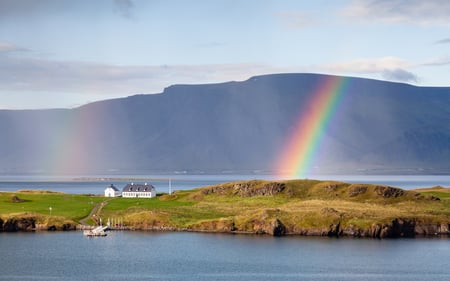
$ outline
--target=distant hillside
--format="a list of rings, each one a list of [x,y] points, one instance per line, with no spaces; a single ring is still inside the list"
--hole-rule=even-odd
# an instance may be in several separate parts
[[[0,173],[24,172],[87,173],[171,172],[175,171],[202,172],[234,172],[273,171],[275,163],[297,121],[300,110],[326,76],[314,74],[275,74],[251,78],[247,81],[200,85],[176,85],[168,87],[160,94],[138,95],[125,98],[97,102],[73,109],[0,111]],[[336,113],[335,120],[325,133],[317,171],[323,173],[351,173],[389,171],[419,173],[450,173],[450,88],[417,87],[403,84],[356,78],[348,78],[348,86],[345,91],[343,105]]]

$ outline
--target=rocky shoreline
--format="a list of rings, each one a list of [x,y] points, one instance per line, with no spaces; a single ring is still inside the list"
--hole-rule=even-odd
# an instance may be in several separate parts
[[[413,219],[403,219],[397,218],[388,223],[374,223],[368,228],[363,229],[350,226],[343,227],[340,223],[333,224],[326,228],[301,228],[286,226],[278,219],[264,222],[260,221],[255,221],[253,225],[253,231],[247,231],[236,229],[232,221],[212,221],[208,223],[187,228],[181,228],[166,226],[128,227],[122,230],[162,231],[160,232],[199,232],[218,233],[241,234],[250,234],[267,235],[280,237],[285,236],[313,236],[375,238],[383,239],[386,238],[407,238],[450,235],[450,224],[446,223],[425,223],[419,222]],[[60,225],[48,224],[38,224],[36,219],[31,216],[25,217],[17,217],[4,220],[0,218],[0,232],[24,232],[47,231],[72,231],[84,228],[74,223],[68,223]]]
[[[73,223],[66,223],[61,225],[53,224],[38,224],[37,219],[31,216],[24,216],[22,217],[15,217],[4,220],[0,217],[0,232],[22,232],[45,231],[63,231],[76,230],[77,226]]]

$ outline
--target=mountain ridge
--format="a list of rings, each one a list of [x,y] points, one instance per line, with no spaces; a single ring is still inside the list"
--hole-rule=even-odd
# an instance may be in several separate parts
[[[213,173],[222,171],[249,172],[257,171],[276,172],[274,165],[296,123],[300,112],[305,110],[314,89],[330,75],[289,73],[255,76],[243,81],[191,85],[179,84],[167,87],[160,94],[140,94],[122,98],[99,101],[71,109],[25,110],[0,110],[0,128],[3,136],[0,141],[0,171],[74,173],[137,172],[167,172],[180,171]],[[336,113],[333,121],[324,133],[321,156],[317,160],[317,173],[350,173],[403,170],[449,173],[450,141],[450,87],[419,87],[408,84],[361,78],[347,77],[349,86],[344,95],[343,105]]]

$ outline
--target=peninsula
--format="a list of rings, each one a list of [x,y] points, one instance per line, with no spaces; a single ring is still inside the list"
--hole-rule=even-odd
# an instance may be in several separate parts
[[[215,232],[231,233],[266,234],[276,236],[294,235],[339,237],[343,236],[381,238],[423,236],[449,234],[450,214],[450,189],[441,187],[413,190],[407,190],[383,185],[355,184],[333,181],[303,180],[275,181],[252,180],[226,183],[184,191],[178,191],[171,194],[160,194],[155,198],[148,199],[132,198],[106,198],[101,196],[35,191],[0,192],[0,231],[73,230],[82,225],[94,225],[102,219],[103,224],[112,219],[114,228],[120,221],[120,226],[135,230]]]

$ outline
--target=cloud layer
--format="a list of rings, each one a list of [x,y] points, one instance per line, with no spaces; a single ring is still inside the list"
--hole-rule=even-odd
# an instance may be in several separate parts
[[[3,53],[13,52],[28,51],[27,49],[19,47],[13,44],[5,42],[0,42],[0,54]]]
[[[182,65],[142,66],[125,66],[65,61],[53,61],[29,58],[21,58],[6,56],[0,56],[0,91],[17,92],[35,91],[56,92],[65,92],[81,94],[92,94],[109,96],[114,95],[124,96],[139,93],[159,93],[163,88],[175,83],[204,83],[221,82],[231,80],[243,80],[255,75],[286,71],[287,69],[279,68],[261,64],[244,63],[240,64]]]
[[[381,74],[384,79],[388,80],[410,82],[418,82],[418,77],[414,74],[403,69],[385,69]]]
[[[379,75],[381,78],[392,81],[405,82],[413,82],[415,83],[419,81],[418,77],[413,73],[407,70],[414,67],[411,63],[403,59],[395,57],[383,57],[381,58],[371,58],[359,59],[325,65],[318,67],[333,73],[341,74],[346,73],[365,75]]]
[[[450,38],[444,38],[446,39],[442,39],[435,42],[437,44],[446,44],[450,43]]]
[[[450,1],[446,0],[370,0],[354,0],[351,5],[347,7],[343,10],[343,14],[351,18],[356,18],[367,21],[378,21],[390,23],[404,23],[426,25],[450,25]]]

